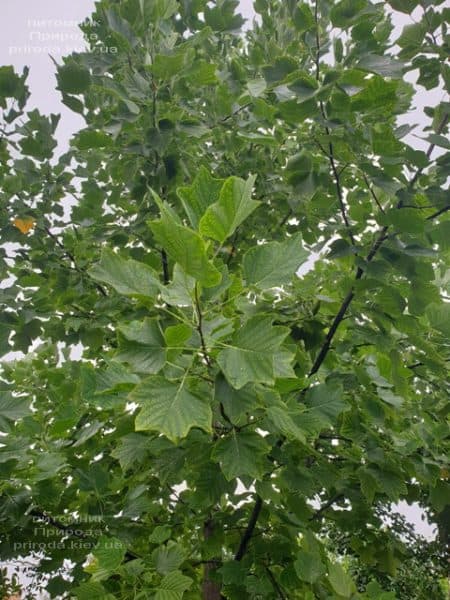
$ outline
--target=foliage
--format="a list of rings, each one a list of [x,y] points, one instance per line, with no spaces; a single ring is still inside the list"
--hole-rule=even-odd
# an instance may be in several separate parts
[[[51,597],[184,599],[359,598],[382,600],[404,597],[396,582],[410,563],[394,532],[381,530],[380,512],[399,500],[420,503],[439,526],[441,551],[445,540],[449,498],[448,469],[449,257],[447,99],[425,109],[430,121],[423,131],[397,121],[414,107],[414,87],[406,80],[417,71],[417,86],[435,92],[449,86],[447,10],[442,1],[373,3],[369,0],[254,1],[258,18],[243,35],[236,0],[99,0],[93,18],[82,26],[91,48],[66,58],[56,74],[63,104],[84,117],[87,126],[73,137],[68,153],[55,157],[57,116],[26,110],[26,72],[17,76],[10,66],[0,68],[0,107],[3,111],[0,146],[1,262],[1,355],[21,351],[26,357],[3,363],[0,378],[1,554],[3,560],[37,554],[44,587]],[[420,15],[396,37],[392,31],[391,8]],[[331,526],[350,546],[354,563],[346,561],[347,545],[331,553],[327,533]],[[425,150],[410,146],[411,132],[425,137]],[[405,583],[419,598],[421,581]],[[377,575],[379,583],[363,580],[367,570]]]

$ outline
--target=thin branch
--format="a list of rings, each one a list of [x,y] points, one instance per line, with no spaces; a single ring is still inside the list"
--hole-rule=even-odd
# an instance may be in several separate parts
[[[281,600],[287,600],[287,596],[284,593],[282,589],[276,580],[272,572],[268,566],[266,566],[266,571],[273,587],[276,592]]]
[[[75,257],[64,245],[55,234],[53,234],[49,228],[45,226],[43,229],[45,232],[64,253],[64,254],[73,264],[76,271],[82,274],[85,274],[85,271],[78,266]],[[94,285],[101,294],[106,297],[108,295],[105,289],[99,284],[95,283]]]
[[[208,368],[212,368],[212,364],[208,354],[204,337],[203,330],[203,317],[200,304],[198,293],[198,287],[196,283],[194,290],[196,310],[197,314],[197,330],[199,334],[201,343],[202,352],[203,356]]]
[[[248,522],[247,526],[241,539],[239,547],[235,555],[234,559],[237,561],[241,561],[246,552],[250,541],[253,535],[262,507],[263,502],[261,497],[257,495],[253,509]]]
[[[380,211],[384,214],[385,212],[383,208],[368,179],[365,173],[363,172],[362,171],[363,178],[370,193]]]
[[[318,4],[318,0],[315,0],[314,12],[314,16],[316,28],[315,34],[316,42],[316,53],[315,57],[316,75],[316,80],[319,81],[320,75],[320,40],[319,27]]]
[[[327,125],[327,118],[324,106],[322,100],[319,103],[322,116],[324,120],[324,127],[328,140],[328,151],[327,155],[333,175],[342,219],[347,230],[352,246],[356,246],[355,240],[353,234],[347,214],[340,177],[340,173],[337,168],[335,160],[334,147],[331,138],[331,133],[329,128]],[[318,0],[315,0],[315,10],[314,8],[316,31],[316,54],[315,58],[316,72],[316,79],[318,83],[320,79],[320,44],[319,25],[318,4]]]
[[[219,123],[223,123],[232,118],[244,110],[250,107],[252,103],[248,102],[238,108],[229,115],[226,116],[222,118],[217,122]]]
[[[446,113],[443,118],[438,127],[435,134],[439,135],[445,127],[447,123],[450,115]],[[418,168],[415,174],[409,183],[409,187],[412,187],[416,182],[423,172],[425,166]],[[427,158],[430,159],[432,153],[435,147],[435,143],[431,143],[426,153]]]
[[[161,256],[163,272],[163,280],[165,285],[168,285],[170,281],[170,277],[168,265],[168,259],[167,254],[163,248],[161,251]]]
[[[339,500],[344,497],[344,495],[339,493],[333,496],[327,501],[311,516],[309,520],[311,521],[316,520],[321,517],[323,513]]]
[[[446,206],[445,206],[426,218],[426,220],[432,220],[437,217],[449,211],[450,209],[450,204]]]

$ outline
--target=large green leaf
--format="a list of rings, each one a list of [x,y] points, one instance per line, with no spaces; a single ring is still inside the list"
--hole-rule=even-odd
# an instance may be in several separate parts
[[[98,541],[93,551],[94,560],[86,567],[86,571],[91,573],[93,581],[100,581],[106,579],[114,573],[120,566],[125,555],[126,548],[122,541],[114,537],[102,536]]]
[[[161,216],[160,220],[150,222],[149,224],[157,242],[161,245],[172,260],[180,265],[184,272],[194,278],[206,287],[211,287],[217,285],[221,279],[221,274],[208,258],[206,247],[205,243],[198,233],[189,228],[182,225],[175,219],[172,211],[165,205],[161,203],[160,206],[161,212]]]
[[[200,220],[210,205],[216,203],[219,199],[219,195],[225,180],[213,178],[205,167],[201,166],[191,186],[179,187],[177,193],[181,200],[185,211],[193,228],[197,230]]]
[[[111,285],[118,293],[130,296],[140,296],[150,298],[154,298],[158,292],[159,286],[159,281],[156,274],[152,268],[145,264],[131,259],[125,259],[120,256],[109,249],[105,248],[102,252],[100,261],[89,269],[89,274],[94,280]]]
[[[184,575],[179,571],[173,571],[164,576],[156,591],[154,598],[154,600],[181,600],[184,594],[192,585],[192,579]]]
[[[356,587],[352,579],[344,570],[342,566],[336,563],[334,563],[329,565],[328,572],[329,570],[328,577],[330,582],[334,590],[338,595],[340,597],[347,598],[351,598],[356,590]]]
[[[165,341],[157,319],[152,319],[146,318],[142,321],[134,321],[128,324],[119,326],[119,331],[123,337],[120,343],[119,352],[115,357],[116,360],[126,362],[132,366],[134,370],[141,373],[154,374],[161,370],[166,361],[166,354]]]
[[[229,383],[238,390],[250,382],[273,384],[274,380],[274,356],[289,332],[287,328],[279,326],[272,326],[272,317],[262,316],[257,316],[248,320],[242,328],[235,333],[230,344],[218,354],[217,361]]]
[[[240,476],[247,476],[257,479],[261,479],[267,466],[266,456],[270,448],[262,436],[254,432],[244,431],[237,433],[234,429],[229,435],[219,440],[214,447],[211,455],[213,460],[219,463],[224,474],[228,481]]]
[[[156,431],[163,434],[175,443],[186,436],[192,427],[196,427],[208,432],[211,431],[212,421],[212,413],[208,393],[190,391],[187,386],[188,382],[185,378],[180,382],[172,382],[160,376],[151,376],[140,383],[130,395],[130,399],[138,404],[142,408],[136,418],[135,427],[137,431]]]
[[[236,177],[231,177],[226,180],[222,187],[218,201],[208,207],[200,221],[199,228],[200,232],[204,235],[212,238],[222,243],[233,234],[239,225],[259,206],[259,202],[251,199],[252,191],[255,180],[255,176],[251,176],[246,181]]]
[[[298,555],[294,565],[297,574],[300,579],[310,584],[314,583],[327,572],[323,563],[321,559],[320,554],[316,553],[308,552],[302,550]]]
[[[243,263],[244,278],[248,284],[254,285],[261,289],[265,289],[281,286],[290,282],[299,266],[308,258],[308,252],[301,246],[301,235],[297,234],[284,242],[271,242],[251,248],[244,256]]]
[[[141,464],[143,460],[148,453],[148,447],[149,439],[145,434],[133,433],[133,432],[121,437],[118,444],[110,454],[119,461],[121,466],[125,470],[136,465]]]
[[[342,388],[335,386],[332,387],[325,384],[320,384],[313,387],[307,392],[305,402],[309,408],[298,417],[298,421],[302,429],[314,433],[318,432],[322,429],[335,424],[337,418],[347,407],[346,403],[342,399]]]
[[[75,63],[70,62],[58,68],[58,79],[59,89],[66,94],[79,94],[84,92],[89,88],[91,81],[90,73],[83,67]]]
[[[30,406],[30,399],[27,397],[22,397],[14,396],[10,391],[0,391],[0,428],[2,424],[3,419],[13,422],[26,416],[31,413]]]

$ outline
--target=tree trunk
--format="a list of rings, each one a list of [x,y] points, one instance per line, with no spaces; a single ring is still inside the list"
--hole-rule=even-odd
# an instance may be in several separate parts
[[[204,574],[202,586],[202,600],[225,600],[221,593],[221,585],[210,579],[211,572],[218,568],[217,561],[211,560],[213,561],[206,562],[204,566]],[[210,519],[204,523],[204,539],[206,540],[212,536],[213,532],[213,523]]]

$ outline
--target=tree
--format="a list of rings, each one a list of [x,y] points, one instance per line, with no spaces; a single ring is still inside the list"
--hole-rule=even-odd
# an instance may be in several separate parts
[[[84,117],[87,126],[74,136],[68,153],[55,158],[57,116],[26,111],[27,79],[7,66],[0,69],[2,253],[2,356],[11,350],[26,353],[23,359],[3,363],[0,383],[2,560],[38,554],[41,584],[52,597],[157,599],[395,598],[388,580],[407,559],[394,530],[382,530],[382,517],[396,501],[418,502],[440,527],[440,548],[445,547],[445,515],[450,504],[446,451],[448,447],[449,274],[448,131],[449,103],[444,99],[425,109],[429,120],[423,131],[397,121],[413,107],[415,89],[449,90],[447,11],[442,2],[344,0],[307,2],[256,0],[257,21],[242,35],[236,0],[101,0],[83,28],[90,50],[68,56],[58,68],[57,83],[64,104]],[[394,39],[390,8],[419,16]],[[406,136],[416,130],[428,146],[414,149]],[[362,577],[342,558],[349,553],[368,577]],[[329,546],[330,528],[339,533],[339,545]],[[418,72],[416,88],[405,79]]]

